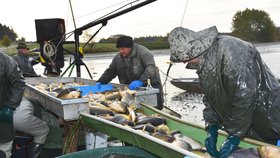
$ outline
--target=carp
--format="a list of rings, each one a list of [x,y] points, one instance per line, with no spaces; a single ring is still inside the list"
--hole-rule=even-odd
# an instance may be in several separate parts
[[[107,114],[111,115],[112,117],[114,114],[114,113],[110,108],[97,106],[89,106],[90,114],[94,115]]]
[[[137,130],[141,130],[151,133],[155,133],[156,131],[156,129],[153,125],[149,124],[139,124],[141,125],[136,125],[132,127],[133,129]]]
[[[112,100],[110,101],[117,100],[121,100],[122,97],[121,96],[119,92],[117,91],[112,91],[114,92],[110,91],[106,91],[108,92],[105,92],[105,98],[108,100]]]
[[[180,133],[178,133],[174,135],[175,138],[186,142],[187,143],[191,145],[192,149],[202,149],[203,147],[203,145],[197,141],[190,137],[184,135]]]
[[[191,145],[185,141],[184,141],[181,139],[175,139],[171,144],[175,146],[179,147],[186,150],[191,151],[192,149]]]
[[[260,158],[279,158],[280,156],[280,148],[275,146],[276,147],[272,146],[260,146],[262,147],[258,147],[257,150],[260,156]]]
[[[82,96],[81,97],[81,92],[77,90],[74,88],[67,88],[63,90],[57,95],[57,98],[67,99],[74,98],[81,98]]]
[[[170,134],[171,132],[168,126],[164,124],[163,124],[156,126],[156,131],[161,133]]]
[[[151,135],[157,138],[166,142],[169,142],[170,143],[174,141],[175,139],[173,136],[165,134],[159,132],[155,132],[155,133]]]
[[[123,114],[115,114],[114,118],[114,122],[122,125],[134,126],[136,124],[130,120],[130,116]]]
[[[230,154],[229,154],[228,158],[237,158],[235,157],[242,158],[258,158],[260,157],[257,150],[252,148],[248,148],[250,149],[238,149],[233,152]]]
[[[125,113],[127,109],[127,105],[128,106],[126,103],[119,101],[112,101],[111,105],[110,103],[109,106],[110,108],[117,112]]]
[[[146,116],[148,117],[143,117],[137,119],[139,120],[135,123],[138,125],[139,124],[146,124],[150,123],[154,126],[157,126],[162,124],[166,124],[167,122],[168,121],[164,118],[160,117],[156,117]]]
[[[136,120],[136,114],[134,110],[129,107],[127,109],[129,114],[131,117],[131,121],[135,122]]]

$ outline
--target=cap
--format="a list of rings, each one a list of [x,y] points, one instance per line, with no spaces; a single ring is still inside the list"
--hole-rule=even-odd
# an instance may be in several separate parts
[[[116,45],[117,48],[125,47],[130,48],[133,46],[133,41],[132,37],[128,36],[122,36],[118,38]]]

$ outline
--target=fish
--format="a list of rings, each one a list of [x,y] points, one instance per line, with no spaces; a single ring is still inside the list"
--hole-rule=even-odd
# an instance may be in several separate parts
[[[192,149],[202,149],[203,147],[203,145],[194,139],[190,137],[180,134],[182,133],[178,133],[173,136],[177,139],[179,139],[186,142],[191,145]]]
[[[136,120],[136,114],[134,110],[129,107],[128,106],[127,110],[129,114],[131,117],[131,121],[135,122]]]
[[[260,156],[260,158],[279,158],[280,156],[280,147],[268,146],[260,146],[262,147],[258,147],[257,150]]]
[[[114,116],[114,113],[110,108],[97,106],[89,106],[90,114],[95,115],[106,114],[110,114],[108,115]]]
[[[228,158],[260,158],[260,156],[257,150],[253,148],[245,149],[240,148],[240,149],[235,150],[235,151],[230,154],[229,154]]]
[[[110,101],[101,100],[100,103],[101,104],[107,107],[109,107],[109,104],[112,102]]]
[[[170,134],[170,132],[171,132],[169,128],[166,124],[162,124],[157,126],[156,127],[156,131],[161,133]]]
[[[136,125],[132,127],[133,129],[137,130],[141,130],[151,133],[155,133],[156,131],[156,129],[153,125],[149,124],[139,124],[141,125]]]
[[[174,142],[173,140],[171,144],[175,146],[179,147],[186,150],[191,151],[192,149],[191,145],[185,141],[184,141],[181,139],[179,139],[175,138]]]
[[[174,141],[175,139],[173,136],[165,134],[159,132],[155,132],[155,133],[151,135],[157,138],[166,142],[169,142],[170,143]]]
[[[154,126],[157,126],[162,124],[166,124],[167,122],[168,121],[164,118],[160,117],[156,117],[146,116],[148,117],[138,118],[138,119],[136,123],[137,124],[146,124],[150,123]]]
[[[76,90],[75,88],[67,88],[63,90],[57,95],[57,98],[65,98],[63,99],[70,98],[78,98],[82,97],[81,94],[81,92]]]
[[[101,118],[109,121],[114,122],[115,120],[114,116],[113,116],[109,114],[98,114],[100,115],[96,115]]]
[[[106,91],[108,92],[105,92],[105,98],[108,100],[112,100],[110,101],[117,100],[121,100],[122,98],[119,92],[118,91],[114,92],[110,91]]]
[[[181,134],[181,131],[179,130],[174,130],[170,132],[171,133],[169,134],[174,136],[176,134]]]
[[[124,91],[124,93],[120,93],[120,94],[122,98],[121,99],[122,102],[128,103],[126,104],[130,105],[134,99],[134,94],[136,93],[129,93],[129,91]]]
[[[48,87],[48,85],[43,83],[39,83],[41,84],[35,85],[35,88],[45,91],[46,91],[46,90]]]
[[[82,96],[80,91],[71,91],[70,93],[66,94],[66,95],[61,97],[61,98],[68,99],[77,98],[81,98]]]
[[[115,114],[114,118],[114,122],[122,125],[134,126],[136,124],[130,120],[130,116],[123,114]]]
[[[109,106],[110,108],[117,112],[124,113],[127,111],[127,104],[123,102],[119,101],[112,101],[111,105],[110,103]]]

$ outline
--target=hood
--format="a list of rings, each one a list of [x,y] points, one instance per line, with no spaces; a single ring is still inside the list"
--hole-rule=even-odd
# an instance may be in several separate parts
[[[199,32],[195,32],[186,28],[180,27],[178,27],[174,29],[170,32],[168,40],[170,45],[171,52],[170,59],[173,62],[181,62],[185,61],[186,62],[195,58],[199,56],[209,49],[214,41],[217,37],[218,35],[218,31],[216,27],[217,26],[214,26],[200,31]]]

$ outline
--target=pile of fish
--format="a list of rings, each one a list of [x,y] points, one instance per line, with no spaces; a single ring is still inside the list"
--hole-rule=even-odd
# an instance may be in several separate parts
[[[35,89],[36,88],[55,97],[62,99],[68,99],[81,98],[82,96],[80,91],[74,88],[70,88],[74,86],[79,86],[83,83],[55,83],[47,84],[41,83],[37,85],[35,85]]]
[[[90,114],[94,115],[107,120],[138,130],[162,140],[189,151],[200,153],[202,155],[207,155],[210,157],[206,152],[206,151],[200,143],[189,137],[185,136],[178,130],[171,130],[167,125],[167,120],[163,117],[158,114],[150,115],[149,116],[143,113],[138,111],[135,101],[135,95],[136,91],[127,89],[126,90],[108,91],[103,93],[89,94],[87,97],[89,98]]]

